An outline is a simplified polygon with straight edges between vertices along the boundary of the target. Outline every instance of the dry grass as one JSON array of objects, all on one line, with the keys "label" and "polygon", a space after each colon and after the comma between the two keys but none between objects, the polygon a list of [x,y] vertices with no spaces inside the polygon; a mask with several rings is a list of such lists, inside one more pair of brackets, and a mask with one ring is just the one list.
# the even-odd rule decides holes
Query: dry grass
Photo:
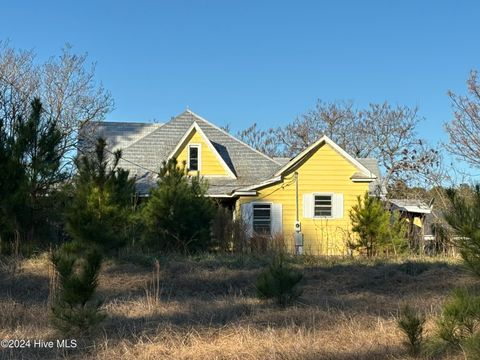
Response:
[{"label": "dry grass", "polygon": [[[79,348],[69,351],[29,349],[0,350],[0,359],[49,359],[60,358],[83,359],[323,359],[408,359],[402,336],[396,327],[395,318],[401,303],[408,302],[427,315],[426,329],[432,331],[434,319],[452,288],[465,284],[471,284],[473,280],[460,268],[458,260],[425,258],[371,261],[329,258],[304,258],[293,263],[304,270],[305,278],[302,282],[303,294],[299,303],[285,311],[255,299],[253,282],[265,264],[265,259],[228,256],[203,256],[195,258],[160,258],[160,267],[137,265],[131,262],[108,262],[101,273],[99,293],[105,299],[104,308],[109,316],[95,335],[79,339]],[[49,323],[48,294],[49,271],[46,255],[35,259],[19,261],[15,267],[0,260],[0,338],[52,340],[63,337],[51,328]]]}]

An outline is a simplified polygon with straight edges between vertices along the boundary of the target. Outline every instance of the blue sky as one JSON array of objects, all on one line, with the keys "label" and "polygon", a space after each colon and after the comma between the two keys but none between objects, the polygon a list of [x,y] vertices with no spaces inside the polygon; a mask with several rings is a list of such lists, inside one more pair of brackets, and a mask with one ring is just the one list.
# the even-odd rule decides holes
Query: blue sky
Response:
[{"label": "blue sky", "polygon": [[187,107],[219,125],[229,124],[233,130],[242,129],[254,122],[266,127],[284,124],[314,106],[317,98],[332,101],[338,99],[353,99],[359,106],[387,100],[395,104],[418,105],[422,116],[426,118],[419,131],[422,136],[434,142],[447,140],[441,124],[452,117],[447,91],[465,92],[465,81],[471,68],[480,68],[480,54],[478,22],[480,4],[475,1],[354,1],[113,1],[1,1],[2,8],[0,39],[9,39],[11,45],[21,48],[35,48],[40,60],[59,53],[59,49],[67,42],[72,44],[76,52],[88,52],[90,60],[97,62],[97,77],[112,92],[117,108],[107,117],[112,120],[136,121],[167,120]]}]

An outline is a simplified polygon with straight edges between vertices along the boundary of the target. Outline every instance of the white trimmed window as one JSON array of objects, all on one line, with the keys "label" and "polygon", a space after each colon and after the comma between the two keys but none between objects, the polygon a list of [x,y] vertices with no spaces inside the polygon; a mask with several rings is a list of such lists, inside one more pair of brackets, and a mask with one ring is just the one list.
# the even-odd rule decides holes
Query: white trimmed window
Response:
[{"label": "white trimmed window", "polygon": [[254,202],[241,204],[241,216],[246,225],[246,232],[249,237],[253,236],[253,232],[266,234],[270,235],[281,234],[283,233],[283,225],[282,204],[278,203],[274,203],[262,202],[258,203]]},{"label": "white trimmed window", "polygon": [[258,203],[253,205],[253,231],[260,234],[266,234],[271,235],[271,204]]},{"label": "white trimmed window", "polygon": [[332,197],[334,196],[330,195],[314,195],[314,217],[332,217],[332,207],[333,201]]},{"label": "white trimmed window", "polygon": [[200,145],[195,145],[191,144],[188,148],[188,169],[191,171],[196,171],[200,170]]},{"label": "white trimmed window", "polygon": [[303,218],[319,219],[323,218],[328,219],[340,219],[344,217],[344,203],[343,194],[339,193],[317,193],[309,193],[303,195]]}]

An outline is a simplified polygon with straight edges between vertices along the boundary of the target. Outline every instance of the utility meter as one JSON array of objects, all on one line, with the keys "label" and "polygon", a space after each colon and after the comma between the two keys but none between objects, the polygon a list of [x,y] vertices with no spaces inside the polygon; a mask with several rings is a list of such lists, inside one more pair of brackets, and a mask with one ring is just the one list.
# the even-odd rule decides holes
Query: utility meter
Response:
[{"label": "utility meter", "polygon": [[301,232],[301,225],[300,221],[295,221],[294,228],[295,232],[297,232],[297,233]]}]

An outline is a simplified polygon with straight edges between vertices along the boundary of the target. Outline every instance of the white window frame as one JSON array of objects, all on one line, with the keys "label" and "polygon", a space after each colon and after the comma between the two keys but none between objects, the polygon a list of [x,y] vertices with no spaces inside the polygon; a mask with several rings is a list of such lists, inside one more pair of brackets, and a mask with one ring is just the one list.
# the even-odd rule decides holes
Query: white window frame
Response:
[{"label": "white window frame", "polygon": [[[313,201],[312,200],[313,211],[312,209],[313,218],[318,219],[333,219],[334,215],[334,193],[312,193]],[[317,196],[330,196],[330,203],[331,201],[330,210],[330,215],[328,216],[316,216],[315,213],[315,197]]]},{"label": "white window frame", "polygon": [[255,234],[256,233],[255,228],[255,205],[269,205],[270,209],[270,232],[266,235],[272,235],[272,209],[273,203],[271,202],[252,202],[252,230]]},{"label": "white window frame", "polygon": [[[200,171],[201,169],[201,144],[189,144],[188,147],[187,160],[188,170],[191,171]],[[190,149],[192,148],[197,148],[197,157],[198,155],[197,164],[197,169],[195,170],[191,170],[190,167]]]}]

